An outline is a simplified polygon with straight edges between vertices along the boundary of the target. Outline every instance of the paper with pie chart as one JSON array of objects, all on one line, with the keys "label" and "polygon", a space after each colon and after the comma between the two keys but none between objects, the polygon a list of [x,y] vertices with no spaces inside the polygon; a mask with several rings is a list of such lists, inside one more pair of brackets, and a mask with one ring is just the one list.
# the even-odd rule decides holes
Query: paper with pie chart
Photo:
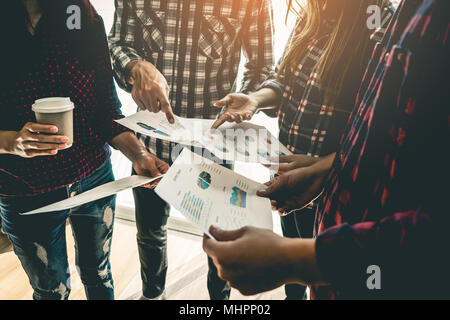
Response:
[{"label": "paper with pie chart", "polygon": [[207,235],[211,225],[217,226],[224,230],[234,230],[246,226],[252,226],[273,230],[271,203],[269,199],[258,197],[255,193],[265,187],[263,185],[240,175],[192,152],[185,148],[159,184],[155,190],[158,195],[177,209],[191,222]]}]

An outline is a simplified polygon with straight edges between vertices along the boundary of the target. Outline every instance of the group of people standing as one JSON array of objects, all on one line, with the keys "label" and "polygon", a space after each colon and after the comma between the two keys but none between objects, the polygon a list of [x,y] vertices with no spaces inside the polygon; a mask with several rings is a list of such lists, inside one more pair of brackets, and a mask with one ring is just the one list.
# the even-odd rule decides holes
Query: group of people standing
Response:
[{"label": "group of people standing", "polygon": [[[204,238],[203,247],[209,257],[208,288],[211,299],[229,299],[230,286],[250,295],[285,285],[287,299],[305,299],[307,285],[314,299],[387,298],[448,298],[448,286],[445,229],[448,224],[444,201],[448,188],[438,183],[448,176],[446,144],[450,118],[448,106],[449,8],[448,0],[403,0],[395,10],[389,0],[330,0],[288,1],[289,12],[299,15],[282,59],[274,70],[272,5],[270,0],[116,0],[114,22],[108,42],[101,19],[88,0],[24,0],[4,3],[1,29],[9,46],[0,53],[4,71],[0,91],[0,210],[3,232],[7,234],[31,282],[35,299],[67,299],[71,290],[65,238],[65,223],[69,219],[75,237],[77,264],[88,299],[114,299],[114,287],[109,259],[114,220],[115,196],[66,211],[24,217],[19,214],[72,196],[113,180],[109,145],[123,152],[133,164],[133,174],[157,176],[169,169],[174,144],[135,134],[113,121],[122,117],[113,78],[130,93],[140,109],[165,113],[170,123],[175,115],[191,118],[216,119],[213,129],[227,122],[248,121],[259,110],[278,116],[280,140],[294,155],[280,158],[280,171],[258,195],[269,198],[281,217],[284,238],[269,231],[247,227],[233,232],[210,228],[215,239]],[[167,224],[170,208],[149,186],[133,189],[136,209],[137,238],[143,286],[142,299],[164,299],[167,268]],[[52,96],[70,97],[75,104],[74,117],[75,144],[67,150],[67,137],[59,136],[57,127],[37,124],[30,107],[36,99]],[[82,27],[78,30],[66,29],[67,6],[75,4],[82,9]],[[368,27],[368,7],[379,8],[380,22],[376,29]],[[380,271],[381,287],[367,285],[371,269]],[[242,54],[246,60],[242,84],[236,81]]]}]

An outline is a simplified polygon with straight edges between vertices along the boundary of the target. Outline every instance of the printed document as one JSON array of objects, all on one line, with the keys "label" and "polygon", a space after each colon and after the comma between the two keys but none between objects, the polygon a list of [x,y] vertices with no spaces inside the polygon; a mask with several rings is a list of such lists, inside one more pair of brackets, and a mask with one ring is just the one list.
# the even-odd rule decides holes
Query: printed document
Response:
[{"label": "printed document", "polygon": [[185,148],[161,181],[155,190],[158,195],[177,209],[200,230],[210,236],[208,230],[211,225],[217,226],[224,230],[234,230],[246,226],[253,226],[272,230],[273,226],[271,204],[269,199],[257,196],[257,191],[265,188],[265,186],[242,176],[230,170],[196,154]]},{"label": "printed document", "polygon": [[108,183],[105,184],[75,196],[53,204],[28,212],[20,214],[23,215],[30,215],[42,213],[62,211],[77,207],[90,202],[105,198],[123,191],[150,183],[161,178],[161,177],[152,178],[134,175],[129,177]]}]

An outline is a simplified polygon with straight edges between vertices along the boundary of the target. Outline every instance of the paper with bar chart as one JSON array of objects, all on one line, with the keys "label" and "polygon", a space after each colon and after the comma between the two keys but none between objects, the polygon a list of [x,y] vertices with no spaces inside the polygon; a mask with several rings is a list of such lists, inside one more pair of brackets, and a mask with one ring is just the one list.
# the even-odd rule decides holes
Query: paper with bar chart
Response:
[{"label": "paper with bar chart", "polygon": [[215,225],[225,230],[234,230],[248,225],[272,230],[273,226],[271,205],[269,199],[258,197],[255,192],[265,187],[261,184],[253,181],[196,154],[185,148],[181,154],[166,174],[155,190],[158,195],[177,209],[191,222],[207,235],[210,226]]},{"label": "paper with bar chart", "polygon": [[167,120],[165,114],[161,112],[155,114],[147,111],[142,111],[130,116],[116,121],[134,131],[144,135],[185,145],[206,148],[213,154],[222,160],[258,163],[267,163],[269,159],[276,159],[280,156],[293,154],[283,145],[266,128],[247,122],[238,124],[232,123],[226,123],[216,130],[210,130],[214,120],[196,119],[189,119],[176,116],[174,124],[170,124]]}]

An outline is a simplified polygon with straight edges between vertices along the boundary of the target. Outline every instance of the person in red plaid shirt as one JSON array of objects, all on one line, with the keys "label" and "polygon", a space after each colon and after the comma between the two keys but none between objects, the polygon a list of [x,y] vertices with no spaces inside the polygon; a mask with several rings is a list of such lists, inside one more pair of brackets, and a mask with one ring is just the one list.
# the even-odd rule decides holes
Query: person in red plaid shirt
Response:
[{"label": "person in red plaid shirt", "polygon": [[[143,145],[132,132],[117,124],[114,120],[121,118],[120,105],[115,89],[106,36],[103,23],[88,1],[36,0],[2,2],[2,15],[0,28],[4,41],[11,46],[1,52],[2,73],[0,91],[0,208],[2,229],[10,239],[34,290],[33,299],[68,299],[70,291],[70,273],[67,257],[65,232],[67,219],[71,223],[76,246],[76,262],[88,299],[114,299],[114,288],[109,259],[112,238],[115,203],[115,196],[89,203],[70,210],[27,216],[20,214],[73,196],[114,180],[111,164],[109,144],[120,150],[132,161],[135,170],[139,175],[158,176],[167,171],[168,165],[148,153]],[[31,106],[35,100],[47,97],[69,97],[74,104],[74,142],[72,147],[67,148],[68,138],[58,134],[58,128],[51,125],[37,124]],[[80,8],[82,25],[80,30],[70,30],[66,25],[68,7],[75,4]]]},{"label": "person in red plaid shirt", "polygon": [[282,212],[303,206],[323,192],[316,215],[316,238],[311,240],[294,240],[281,238],[269,231],[251,228],[227,232],[212,227],[211,233],[218,241],[204,237],[204,250],[212,257],[218,268],[220,276],[245,294],[253,294],[275,288],[286,283],[310,284],[313,299],[449,298],[449,268],[447,231],[449,223],[447,199],[448,187],[439,182],[448,180],[449,153],[445,149],[449,135],[449,42],[450,21],[448,15],[450,4],[447,0],[403,0],[400,5],[382,41],[377,44],[362,81],[356,104],[342,139],[339,151],[309,166],[295,168],[269,182],[259,195],[271,198],[274,205]]},{"label": "person in red plaid shirt", "polygon": [[[220,107],[227,106],[225,113],[213,124],[213,129],[227,121],[241,121],[250,117],[259,109],[271,108],[275,105],[280,129],[279,140],[296,155],[280,157],[280,172],[305,161],[313,162],[336,151],[339,147],[339,139],[343,132],[351,112],[360,81],[377,39],[381,37],[392,15],[392,10],[389,1],[369,0],[359,1],[357,5],[353,0],[344,1],[309,1],[300,11],[298,22],[292,34],[277,70],[258,90],[247,95],[241,94],[231,94],[216,104]],[[284,236],[294,238],[312,238],[316,206],[314,202],[305,208],[281,216],[281,225]],[[383,7],[381,25],[373,29],[358,27],[367,20],[367,8],[370,4]],[[286,285],[285,292],[288,300],[298,300],[306,297],[306,286]],[[298,12],[290,0],[288,11]]]}]

